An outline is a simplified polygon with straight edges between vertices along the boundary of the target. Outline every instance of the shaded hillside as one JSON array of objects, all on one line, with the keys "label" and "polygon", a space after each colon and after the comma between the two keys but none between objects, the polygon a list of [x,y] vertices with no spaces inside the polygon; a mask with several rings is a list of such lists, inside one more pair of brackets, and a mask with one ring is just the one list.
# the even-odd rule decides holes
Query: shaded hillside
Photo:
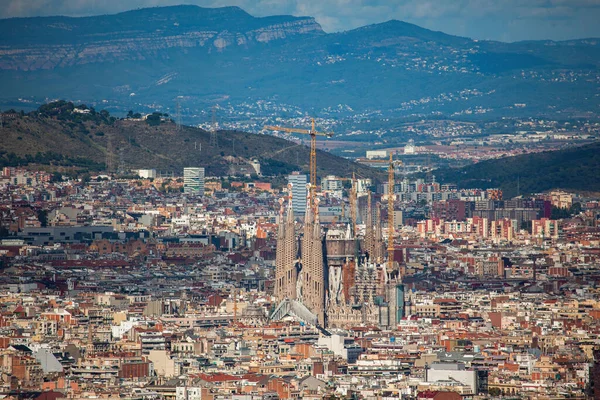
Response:
[{"label": "shaded hillside", "polygon": [[[301,169],[308,172],[309,148],[268,135],[258,135],[241,132],[219,131],[217,135],[217,146],[211,146],[210,133],[194,127],[182,126],[180,131],[171,120],[156,113],[147,121],[113,118],[105,111],[97,112],[92,108],[89,114],[81,114],[76,112],[72,103],[58,102],[43,106],[37,111],[26,114],[8,113],[3,114],[4,126],[0,131],[0,165],[15,165],[33,163],[56,165],[74,164],[94,170],[105,169],[106,161],[116,170],[120,167],[127,169],[151,168],[180,172],[186,166],[199,166],[207,168],[207,175],[222,175],[251,170],[248,163],[254,157],[261,162],[263,175],[278,175]],[[378,178],[380,172],[319,150],[318,155],[318,176],[329,174],[347,176],[352,172],[357,172],[359,176]]]},{"label": "shaded hillside", "polygon": [[459,169],[442,169],[435,172],[436,177],[443,183],[456,183],[462,188],[501,188],[506,196],[511,197],[517,195],[517,189],[522,194],[535,193],[557,188],[582,191],[600,191],[600,142],[594,144],[562,150],[517,156],[485,161]]}]

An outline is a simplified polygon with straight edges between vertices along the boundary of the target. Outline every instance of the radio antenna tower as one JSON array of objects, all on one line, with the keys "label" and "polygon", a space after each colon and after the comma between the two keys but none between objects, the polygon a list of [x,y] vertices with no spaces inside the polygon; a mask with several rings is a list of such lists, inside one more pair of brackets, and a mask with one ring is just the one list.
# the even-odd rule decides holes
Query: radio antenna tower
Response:
[{"label": "radio antenna tower", "polygon": [[431,152],[429,150],[427,153],[427,163],[426,182],[424,183],[429,184],[430,184],[433,182],[432,171],[431,156]]},{"label": "radio antenna tower", "polygon": [[181,131],[181,104],[180,102],[181,96],[178,96],[176,102],[176,129],[177,131]]},{"label": "radio antenna tower", "polygon": [[113,141],[112,134],[109,134],[107,138],[108,142],[107,141],[106,158],[106,171],[108,172],[112,172],[113,170],[113,164],[114,154]]},{"label": "radio antenna tower", "polygon": [[125,173],[125,169],[124,152],[124,148],[121,148],[119,152],[119,162],[118,173],[121,174]]},{"label": "radio antenna tower", "polygon": [[212,106],[212,119],[211,132],[210,141],[211,147],[216,148],[218,147],[217,136],[217,132],[216,111],[216,106]]}]

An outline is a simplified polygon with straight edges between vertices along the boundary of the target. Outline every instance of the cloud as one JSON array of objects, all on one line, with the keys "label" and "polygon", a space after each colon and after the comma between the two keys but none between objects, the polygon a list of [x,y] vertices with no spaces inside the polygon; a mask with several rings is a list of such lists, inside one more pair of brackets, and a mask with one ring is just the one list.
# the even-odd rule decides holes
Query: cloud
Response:
[{"label": "cloud", "polygon": [[314,16],[327,32],[347,30],[369,24],[383,22],[394,18],[417,24],[427,28],[482,39],[513,40],[536,39],[562,39],[595,36],[600,37],[600,28],[595,21],[600,17],[600,0],[389,0],[126,0],[2,0],[3,5],[0,9],[0,18],[57,15],[81,16],[114,13],[137,8],[174,5],[184,3],[208,7],[238,6],[255,16],[286,14],[301,16]]}]

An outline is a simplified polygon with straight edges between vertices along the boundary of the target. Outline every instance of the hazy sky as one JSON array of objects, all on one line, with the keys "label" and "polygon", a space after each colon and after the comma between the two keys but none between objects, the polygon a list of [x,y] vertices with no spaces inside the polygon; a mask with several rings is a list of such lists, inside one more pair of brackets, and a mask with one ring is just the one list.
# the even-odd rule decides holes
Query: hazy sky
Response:
[{"label": "hazy sky", "polygon": [[181,4],[193,4],[210,7],[236,5],[256,16],[283,14],[315,17],[327,32],[346,30],[369,24],[395,19],[411,22],[430,29],[443,31],[447,33],[481,39],[491,39],[509,41],[536,39],[549,39],[560,40],[573,38],[600,37],[600,0],[0,0],[0,18],[29,16],[60,15],[78,16],[113,13],[137,8]]}]

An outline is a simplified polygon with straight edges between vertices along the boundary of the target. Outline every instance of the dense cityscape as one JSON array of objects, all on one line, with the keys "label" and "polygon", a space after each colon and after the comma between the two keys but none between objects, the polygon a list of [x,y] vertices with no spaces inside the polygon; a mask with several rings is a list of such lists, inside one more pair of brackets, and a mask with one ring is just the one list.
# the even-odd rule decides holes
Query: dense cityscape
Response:
[{"label": "dense cityscape", "polygon": [[502,395],[535,398],[586,398],[600,382],[598,275],[600,236],[598,198],[558,191],[506,200],[500,190],[472,190],[435,182],[435,176],[414,180],[401,176],[392,161],[393,196],[388,182],[376,184],[368,179],[326,176],[313,191],[308,175],[297,173],[288,176],[288,184],[278,188],[260,177],[260,165],[255,165],[257,179],[204,177],[204,168],[186,168],[182,177],[159,177],[154,169],[138,170],[136,179],[101,174],[81,180],[24,168],[4,168],[1,180],[1,300],[0,335],[3,390],[9,398],[95,398],[168,399],[369,398],[489,398]]},{"label": "dense cityscape", "polygon": [[600,400],[600,28],[599,1],[365,0],[189,0],[186,5],[170,0],[101,1],[3,0],[0,18],[0,400]]}]

